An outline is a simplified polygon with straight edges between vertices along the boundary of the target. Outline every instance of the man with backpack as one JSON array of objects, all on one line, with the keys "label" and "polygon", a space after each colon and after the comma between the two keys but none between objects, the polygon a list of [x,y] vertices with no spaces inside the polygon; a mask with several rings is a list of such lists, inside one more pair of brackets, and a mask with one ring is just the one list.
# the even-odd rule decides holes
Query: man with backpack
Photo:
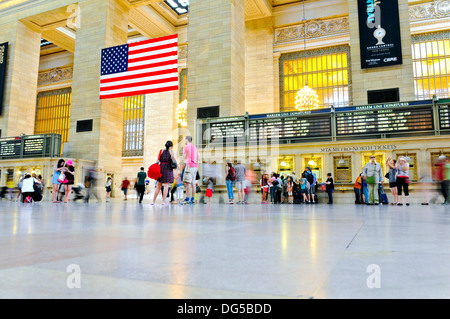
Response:
[{"label": "man with backpack", "polygon": [[309,188],[308,196],[307,196],[310,202],[314,204],[315,202],[315,190],[317,179],[315,175],[316,174],[313,174],[310,167],[306,167],[305,171],[304,172],[305,175],[310,187]]}]

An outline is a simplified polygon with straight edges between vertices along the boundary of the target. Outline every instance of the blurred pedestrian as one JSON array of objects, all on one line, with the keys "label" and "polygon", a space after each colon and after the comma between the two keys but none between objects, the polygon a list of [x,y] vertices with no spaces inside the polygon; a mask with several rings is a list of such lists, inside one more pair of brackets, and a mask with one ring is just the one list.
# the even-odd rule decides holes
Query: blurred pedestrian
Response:
[{"label": "blurred pedestrian", "polygon": [[328,204],[333,204],[333,197],[332,195],[334,191],[334,181],[331,173],[328,173],[327,175],[327,179],[325,183],[326,185],[326,191],[328,195]]},{"label": "blurred pedestrian", "polygon": [[382,168],[380,164],[376,162],[376,156],[371,154],[369,163],[364,166],[362,175],[366,182],[368,186],[369,197],[369,201],[368,205],[379,205],[379,184],[384,182],[382,181],[383,173]]},{"label": "blurred pedestrian", "polygon": [[397,205],[401,206],[403,205],[402,198],[402,194],[404,191],[405,197],[406,205],[409,206],[409,185],[410,181],[409,176],[409,163],[407,162],[405,157],[401,157],[398,159],[398,163],[396,163],[395,167],[397,171],[396,176],[396,181],[398,192],[398,200]]},{"label": "blurred pedestrian", "polygon": [[233,190],[234,182],[236,178],[236,172],[231,162],[227,162],[225,168],[225,179],[228,197],[229,199],[229,204],[233,204],[234,200],[234,195]]},{"label": "blurred pedestrian", "polygon": [[174,176],[173,169],[170,162],[176,162],[175,155],[173,151],[173,141],[167,141],[165,145],[165,150],[162,151],[160,156],[157,162],[161,165],[161,177],[157,181],[157,186],[156,190],[154,194],[152,205],[154,205],[156,201],[158,195],[161,190],[162,186],[164,186],[164,189],[162,193],[162,205],[165,206],[169,204],[166,201],[170,185],[174,183]]},{"label": "blurred pedestrian", "polygon": [[121,187],[122,192],[123,190],[124,196],[124,201],[128,200],[127,199],[127,195],[130,184],[130,182],[126,176],[122,182]]},{"label": "blurred pedestrian", "polygon": [[237,204],[244,204],[245,202],[245,198],[246,178],[246,167],[240,162],[242,161],[238,159],[237,164],[234,168],[236,176],[235,178],[235,182],[238,193],[238,200]]},{"label": "blurred pedestrian", "polygon": [[396,205],[398,202],[398,197],[397,176],[397,172],[396,165],[397,161],[389,157],[386,162],[387,168],[388,168],[388,172],[385,177],[387,177],[389,181],[389,186],[393,195],[393,202],[389,204],[392,205]]}]

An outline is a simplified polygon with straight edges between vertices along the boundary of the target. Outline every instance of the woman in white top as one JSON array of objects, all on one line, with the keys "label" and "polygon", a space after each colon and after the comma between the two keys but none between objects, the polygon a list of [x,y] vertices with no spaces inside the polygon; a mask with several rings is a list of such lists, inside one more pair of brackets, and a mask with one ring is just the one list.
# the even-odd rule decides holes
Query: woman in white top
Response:
[{"label": "woman in white top", "polygon": [[22,198],[22,202],[26,203],[24,202],[31,203],[34,199],[35,201],[35,194],[34,185],[36,182],[39,186],[40,182],[29,174],[27,173],[24,178],[22,182],[21,190]]},{"label": "woman in white top", "polygon": [[406,205],[409,206],[409,191],[408,187],[410,182],[409,179],[409,164],[406,160],[405,157],[400,157],[398,161],[395,166],[396,170],[397,168],[396,180],[398,195],[398,203],[397,205],[401,206],[403,205],[402,200],[402,189],[404,190],[405,196]]}]

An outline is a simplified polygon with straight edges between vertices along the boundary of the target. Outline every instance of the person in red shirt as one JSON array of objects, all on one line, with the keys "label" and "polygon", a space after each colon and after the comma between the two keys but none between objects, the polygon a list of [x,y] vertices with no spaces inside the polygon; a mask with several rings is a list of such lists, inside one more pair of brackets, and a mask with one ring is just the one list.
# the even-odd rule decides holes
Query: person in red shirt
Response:
[{"label": "person in red shirt", "polygon": [[354,185],[355,199],[355,204],[361,204],[362,186],[362,182],[361,173],[356,180]]},{"label": "person in red shirt", "polygon": [[126,176],[122,182],[121,188],[124,194],[124,200],[127,200],[127,194],[130,183],[130,182],[127,178]]}]

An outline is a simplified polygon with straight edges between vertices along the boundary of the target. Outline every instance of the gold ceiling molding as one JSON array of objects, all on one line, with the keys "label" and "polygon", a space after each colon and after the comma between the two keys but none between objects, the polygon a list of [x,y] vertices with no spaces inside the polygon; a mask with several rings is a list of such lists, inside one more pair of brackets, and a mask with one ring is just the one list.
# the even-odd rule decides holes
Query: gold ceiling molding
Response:
[{"label": "gold ceiling molding", "polygon": [[409,7],[410,21],[412,22],[424,20],[437,19],[446,18],[450,17],[450,0],[437,0],[429,2],[423,3],[417,5],[413,5]]},{"label": "gold ceiling molding", "polygon": [[297,41],[305,39],[317,38],[330,36],[334,36],[340,34],[347,34],[349,31],[349,24],[348,17],[340,17],[342,18],[328,19],[313,19],[301,24],[287,27],[279,28],[275,29],[275,44]]},{"label": "gold ceiling molding", "polygon": [[53,84],[60,82],[72,80],[73,76],[73,65],[70,66],[60,67],[42,71],[38,73],[38,86],[42,86],[46,85]]}]

